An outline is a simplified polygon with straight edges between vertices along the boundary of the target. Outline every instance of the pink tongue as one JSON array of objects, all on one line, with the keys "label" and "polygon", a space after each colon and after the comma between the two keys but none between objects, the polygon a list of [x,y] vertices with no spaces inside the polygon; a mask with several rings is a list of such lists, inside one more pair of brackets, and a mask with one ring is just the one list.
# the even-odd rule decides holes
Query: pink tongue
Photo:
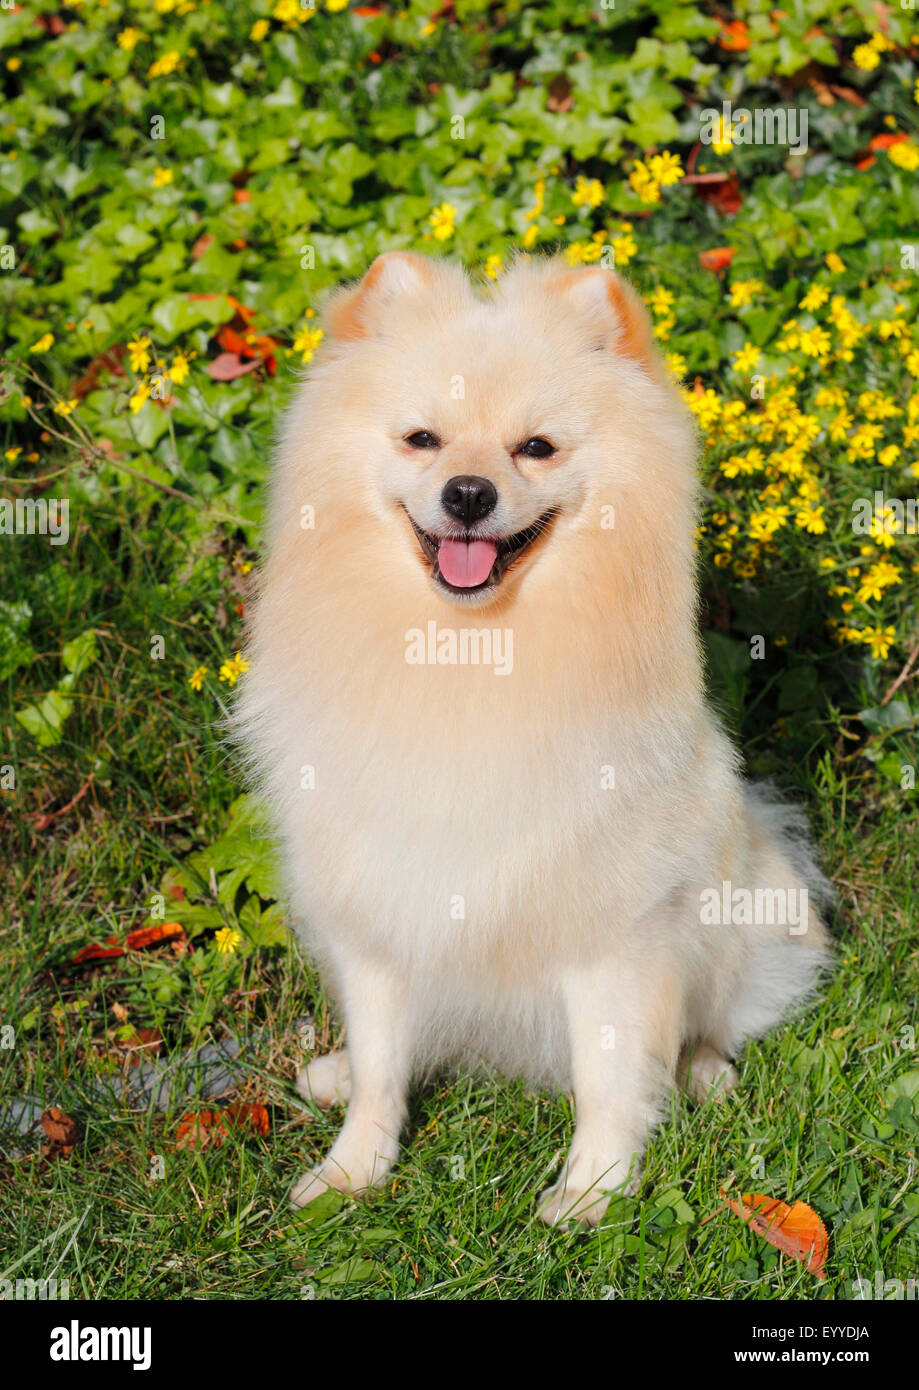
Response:
[{"label": "pink tongue", "polygon": [[492,541],[481,540],[470,542],[443,538],[438,549],[438,565],[441,576],[450,584],[458,588],[474,587],[485,582],[492,571],[497,555],[496,545]]}]

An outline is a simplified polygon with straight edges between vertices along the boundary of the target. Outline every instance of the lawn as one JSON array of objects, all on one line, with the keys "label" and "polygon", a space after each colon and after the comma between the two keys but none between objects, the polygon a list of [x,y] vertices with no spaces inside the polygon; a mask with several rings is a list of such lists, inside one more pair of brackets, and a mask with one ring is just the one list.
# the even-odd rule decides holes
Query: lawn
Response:
[{"label": "lawn", "polygon": [[[919,1017],[919,903],[916,898],[919,630],[915,506],[919,484],[919,39],[914,12],[867,3],[616,3],[376,3],[108,3],[0,11],[0,315],[0,861],[0,1280],[66,1278],[74,1298],[597,1299],[849,1299],[856,1279],[908,1280],[919,1275]],[[837,971],[810,1010],[742,1054],[741,1085],[724,1105],[675,1096],[635,1197],[616,1199],[598,1231],[546,1230],[533,1207],[571,1139],[571,1099],[484,1077],[445,1079],[416,1097],[394,1181],[364,1203],[329,1195],[296,1214],[286,1206],[287,1186],[327,1149],[342,1117],[301,1102],[292,1080],[304,1057],[335,1042],[339,1025],[288,933],[271,842],[225,739],[231,692],[245,677],[245,612],[259,556],[262,493],[279,415],[320,341],[324,295],[394,246],[453,256],[496,280],[514,252],[562,251],[571,264],[614,264],[640,289],[699,428],[704,507],[699,530],[702,624],[713,696],[755,776],[772,778],[804,804],[837,896]],[[764,1241],[722,1205],[722,1190],[810,1203],[830,1231],[825,1283]],[[232,1052],[233,1087],[213,1097],[180,1062],[217,1043]],[[755,142],[757,115],[795,112],[797,142]],[[144,1090],[145,1068],[170,1066],[172,1082]]]}]

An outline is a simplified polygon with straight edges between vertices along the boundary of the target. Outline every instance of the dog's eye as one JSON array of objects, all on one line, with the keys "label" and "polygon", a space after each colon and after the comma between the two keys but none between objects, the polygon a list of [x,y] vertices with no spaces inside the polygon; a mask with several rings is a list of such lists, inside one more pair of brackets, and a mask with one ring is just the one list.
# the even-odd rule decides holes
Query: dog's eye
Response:
[{"label": "dog's eye", "polygon": [[519,449],[519,453],[535,459],[544,459],[553,455],[557,452],[554,446],[547,440],[541,437],[534,437],[527,440]]},{"label": "dog's eye", "polygon": [[415,449],[428,449],[440,447],[440,440],[430,432],[421,430],[414,433],[406,437],[405,442]]}]

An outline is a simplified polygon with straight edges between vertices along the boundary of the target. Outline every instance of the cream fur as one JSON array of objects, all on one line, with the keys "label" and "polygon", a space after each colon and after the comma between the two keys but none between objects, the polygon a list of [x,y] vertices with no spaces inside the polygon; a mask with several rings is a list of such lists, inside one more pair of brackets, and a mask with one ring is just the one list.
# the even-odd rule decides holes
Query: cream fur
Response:
[{"label": "cream fur", "polygon": [[[643,308],[612,272],[521,261],[488,294],[477,295],[460,268],[392,252],[329,307],[328,338],[286,418],[272,485],[268,547],[238,714],[242,741],[283,840],[293,915],[344,1010],[348,1058],[301,1084],[321,1101],[351,1096],[345,1125],[327,1161],[295,1188],[294,1201],[307,1201],[327,1184],[358,1189],[381,1180],[396,1157],[410,1081],[435,1067],[487,1061],[503,1071],[574,1089],[578,1122],[566,1169],[540,1205],[546,1220],[599,1219],[609,1190],[632,1178],[683,1048],[700,1043],[709,1083],[717,1082],[746,1037],[762,1032],[811,992],[828,952],[817,911],[800,937],[781,927],[701,924],[700,891],[727,881],[749,888],[821,888],[777,811],[742,784],[734,751],[705,703],[697,633],[693,543],[697,498],[693,425],[653,348]],[[403,509],[425,530],[438,531],[442,484],[457,472],[487,475],[500,493],[493,526],[511,535],[554,506],[558,519],[492,595],[455,597],[437,588]],[[494,627],[513,631],[513,670],[502,677],[486,666],[407,664],[405,633],[435,620],[439,628]],[[560,449],[545,462],[509,454],[520,440],[543,434]],[[417,452],[401,441],[419,428],[437,432],[442,448]],[[301,529],[302,508],[315,508],[315,529]],[[600,525],[606,506],[616,508],[613,530]],[[315,768],[315,788],[303,788],[303,768]],[[613,767],[616,787],[603,789],[603,769]]]}]

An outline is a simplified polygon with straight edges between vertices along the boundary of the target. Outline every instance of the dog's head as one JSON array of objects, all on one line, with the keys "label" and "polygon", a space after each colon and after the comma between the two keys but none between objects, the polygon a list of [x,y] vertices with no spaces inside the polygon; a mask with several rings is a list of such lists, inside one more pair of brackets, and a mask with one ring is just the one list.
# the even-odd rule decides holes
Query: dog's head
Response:
[{"label": "dog's head", "polygon": [[680,550],[689,550],[692,506],[692,429],[655,347],[647,314],[636,293],[610,269],[570,269],[558,261],[522,260],[480,297],[461,268],[409,253],[391,252],[379,257],[359,285],[337,292],[326,313],[327,338],[310,388],[324,439],[333,434],[339,487],[350,492],[354,508],[364,507],[361,544],[373,546],[381,585],[394,577],[429,588],[449,603],[480,607],[513,600],[528,573],[556,581],[585,561],[584,533],[614,532],[624,505],[630,513],[634,541],[653,516],[669,508],[679,515]]}]

